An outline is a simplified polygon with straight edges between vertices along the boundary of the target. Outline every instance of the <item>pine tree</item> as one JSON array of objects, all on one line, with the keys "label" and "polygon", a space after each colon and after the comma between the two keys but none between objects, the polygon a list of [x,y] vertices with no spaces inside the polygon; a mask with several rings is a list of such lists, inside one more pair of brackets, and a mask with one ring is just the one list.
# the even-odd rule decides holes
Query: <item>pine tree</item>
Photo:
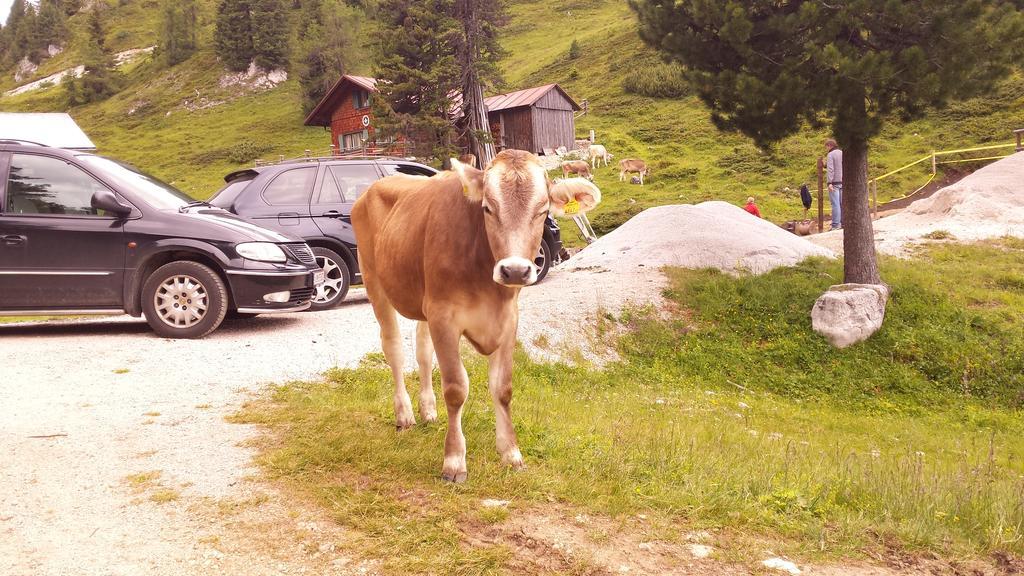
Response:
[{"label": "pine tree", "polygon": [[197,26],[198,10],[195,0],[164,0],[161,10],[161,18],[159,32],[158,57],[163,58],[167,64],[172,66],[189,58],[197,50]]},{"label": "pine tree", "polygon": [[984,92],[1009,72],[1012,62],[1021,56],[1022,15],[1004,0],[853,0],[824,3],[810,0],[753,0],[745,2],[721,2],[714,0],[629,0],[639,17],[642,40],[689,69],[689,78],[700,97],[712,109],[712,119],[719,128],[742,131],[763,147],[801,130],[805,122],[815,127],[826,118],[843,151],[844,189],[842,203],[846,282],[877,283],[881,280],[876,261],[867,192],[868,143],[889,117],[913,118],[928,108]]},{"label": "pine tree", "polygon": [[358,42],[360,16],[365,10],[342,0],[306,0],[302,6],[302,12],[300,16],[294,67],[302,92],[302,104],[304,113],[308,113],[321,100],[328,90],[350,66],[352,59],[357,57],[353,48]]},{"label": "pine tree", "polygon": [[254,60],[257,66],[268,71],[284,67],[287,63],[289,30],[287,14],[282,0],[253,0],[251,14],[253,35],[252,40]]},{"label": "pine tree", "polygon": [[216,20],[215,41],[216,53],[228,69],[234,71],[245,71],[253,60],[253,34],[249,0],[222,0],[218,7]]},{"label": "pine tree", "polygon": [[38,37],[42,40],[38,49],[45,51],[50,44],[59,45],[63,44],[68,36],[67,17],[59,0],[40,0],[37,22]]},{"label": "pine tree", "polygon": [[70,78],[64,82],[66,97],[69,106],[84,104],[103,100],[117,93],[123,86],[123,78],[116,68],[113,56],[105,44],[105,21],[101,3],[96,3],[88,15],[87,24],[87,42],[83,54],[83,62],[84,72],[79,79]]},{"label": "pine tree", "polygon": [[386,136],[401,135],[411,140],[417,155],[447,158],[455,152],[451,105],[451,96],[461,89],[459,67],[455,57],[462,33],[458,22],[452,18],[454,0],[382,0],[379,6],[379,55],[376,74],[379,97],[372,100],[379,130]]}]

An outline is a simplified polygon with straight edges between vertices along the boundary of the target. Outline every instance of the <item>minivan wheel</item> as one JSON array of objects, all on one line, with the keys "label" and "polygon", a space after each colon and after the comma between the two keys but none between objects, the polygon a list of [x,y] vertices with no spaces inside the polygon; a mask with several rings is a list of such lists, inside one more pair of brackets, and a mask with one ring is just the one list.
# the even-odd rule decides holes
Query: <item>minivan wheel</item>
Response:
[{"label": "minivan wheel", "polygon": [[201,338],[215,330],[226,316],[228,299],[225,285],[222,279],[209,267],[194,261],[175,261],[160,267],[149,276],[144,285],[142,293],[143,310],[148,323],[159,336],[170,338]]},{"label": "minivan wheel", "polygon": [[319,287],[314,295],[309,311],[320,311],[334,308],[343,302],[349,290],[351,279],[351,274],[348,266],[343,258],[337,253],[327,248],[313,246],[312,249],[316,262],[325,272],[325,283]]},{"label": "minivan wheel", "polygon": [[534,263],[539,269],[537,283],[541,282],[546,276],[551,266],[553,255],[550,247],[546,239],[542,239],[538,254],[535,258]]}]

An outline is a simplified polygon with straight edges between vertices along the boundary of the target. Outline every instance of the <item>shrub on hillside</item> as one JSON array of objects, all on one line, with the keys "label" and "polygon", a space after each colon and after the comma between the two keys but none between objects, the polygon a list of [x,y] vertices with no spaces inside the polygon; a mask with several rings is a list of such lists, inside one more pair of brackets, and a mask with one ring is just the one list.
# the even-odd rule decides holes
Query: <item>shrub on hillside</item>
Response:
[{"label": "shrub on hillside", "polygon": [[678,98],[690,94],[690,88],[684,76],[684,69],[677,64],[669,64],[656,62],[642,65],[632,70],[626,74],[622,82],[623,89],[628,93],[655,98]]},{"label": "shrub on hillside", "polygon": [[247,140],[240,142],[229,148],[227,155],[228,159],[233,163],[242,164],[250,162],[271,149],[268,145]]}]

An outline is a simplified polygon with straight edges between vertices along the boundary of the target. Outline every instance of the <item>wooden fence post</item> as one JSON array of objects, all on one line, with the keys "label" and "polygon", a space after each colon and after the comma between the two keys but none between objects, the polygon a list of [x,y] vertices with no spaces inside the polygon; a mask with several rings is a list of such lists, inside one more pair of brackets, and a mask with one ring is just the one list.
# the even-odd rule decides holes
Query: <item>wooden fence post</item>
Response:
[{"label": "wooden fence post", "polygon": [[823,157],[819,157],[817,161],[818,189],[818,231],[819,233],[823,232],[824,213],[823,210],[824,188],[824,161]]}]

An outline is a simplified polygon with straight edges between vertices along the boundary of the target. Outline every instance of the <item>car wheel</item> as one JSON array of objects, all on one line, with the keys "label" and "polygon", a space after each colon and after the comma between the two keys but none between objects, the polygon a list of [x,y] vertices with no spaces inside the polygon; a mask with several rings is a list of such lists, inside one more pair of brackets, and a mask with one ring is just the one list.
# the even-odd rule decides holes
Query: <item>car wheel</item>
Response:
[{"label": "car wheel", "polygon": [[227,312],[228,298],[224,281],[208,266],[192,261],[175,261],[160,267],[149,276],[144,285],[142,295],[143,308],[147,322],[158,335],[169,338],[201,338],[215,330],[222,322]]},{"label": "car wheel", "polygon": [[537,283],[541,282],[546,276],[551,267],[553,255],[550,247],[546,239],[543,238],[537,255],[534,260],[534,264],[539,268]]},{"label": "car wheel", "polygon": [[321,247],[313,247],[312,249],[317,265],[323,269],[325,274],[325,282],[315,292],[310,311],[319,311],[334,308],[344,301],[350,286],[351,278],[349,267],[341,256],[332,250]]}]

